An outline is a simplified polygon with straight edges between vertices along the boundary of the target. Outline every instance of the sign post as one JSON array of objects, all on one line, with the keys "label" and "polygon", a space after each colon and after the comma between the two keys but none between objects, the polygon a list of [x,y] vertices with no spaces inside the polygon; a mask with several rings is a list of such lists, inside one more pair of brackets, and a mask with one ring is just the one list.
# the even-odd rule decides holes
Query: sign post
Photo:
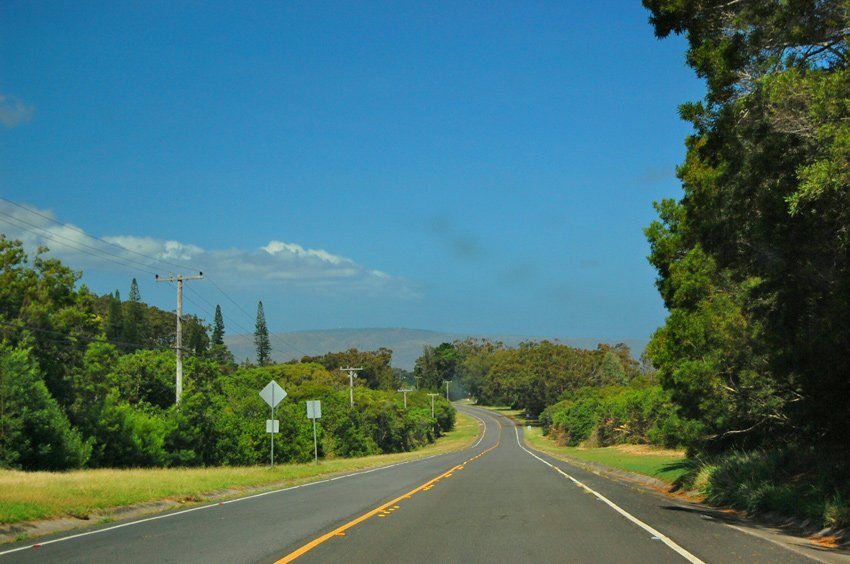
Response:
[{"label": "sign post", "polygon": [[279,432],[279,421],[274,419],[274,408],[286,397],[287,392],[272,379],[259,393],[260,397],[271,407],[271,419],[266,421],[266,432],[271,434],[271,445],[270,462],[271,468],[274,468],[274,434]]},{"label": "sign post", "polygon": [[312,419],[313,427],[314,449],[314,455],[316,464],[318,464],[317,443],[316,420],[321,418],[321,404],[320,400],[307,400],[307,418]]}]

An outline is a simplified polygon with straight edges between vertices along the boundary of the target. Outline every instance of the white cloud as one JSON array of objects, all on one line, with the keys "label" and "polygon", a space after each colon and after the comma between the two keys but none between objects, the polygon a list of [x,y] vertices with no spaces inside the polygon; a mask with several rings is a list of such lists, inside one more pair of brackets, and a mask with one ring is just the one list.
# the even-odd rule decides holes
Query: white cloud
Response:
[{"label": "white cloud", "polygon": [[16,97],[4,94],[0,94],[0,122],[7,128],[13,128],[26,122],[31,119],[35,109],[33,105],[28,105]]},{"label": "white cloud", "polygon": [[271,255],[276,255],[288,253],[296,257],[311,258],[317,258],[328,263],[336,265],[346,263],[352,263],[351,259],[331,254],[324,250],[320,249],[316,250],[310,249],[305,249],[301,246],[297,244],[278,241],[273,240],[266,246],[260,248]]},{"label": "white cloud", "polygon": [[293,287],[325,293],[358,293],[373,296],[395,296],[407,299],[417,297],[419,292],[404,280],[359,264],[352,260],[321,249],[308,249],[298,244],[272,240],[266,245],[253,250],[236,249],[206,249],[191,243],[128,235],[112,235],[94,239],[74,225],[58,223],[53,212],[29,207],[25,208],[0,200],[0,231],[10,238],[22,240],[30,253],[40,245],[49,246],[51,253],[73,268],[85,272],[93,269],[163,274],[202,271],[229,287],[267,287],[271,291],[283,284],[289,288]]}]

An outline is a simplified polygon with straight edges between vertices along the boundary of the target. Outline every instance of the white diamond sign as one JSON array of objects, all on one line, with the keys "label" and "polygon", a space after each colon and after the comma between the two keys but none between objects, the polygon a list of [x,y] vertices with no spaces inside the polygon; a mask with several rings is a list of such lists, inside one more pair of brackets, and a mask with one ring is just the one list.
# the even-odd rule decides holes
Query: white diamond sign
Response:
[{"label": "white diamond sign", "polygon": [[259,394],[270,407],[274,408],[286,397],[287,392],[273,380],[267,384]]}]

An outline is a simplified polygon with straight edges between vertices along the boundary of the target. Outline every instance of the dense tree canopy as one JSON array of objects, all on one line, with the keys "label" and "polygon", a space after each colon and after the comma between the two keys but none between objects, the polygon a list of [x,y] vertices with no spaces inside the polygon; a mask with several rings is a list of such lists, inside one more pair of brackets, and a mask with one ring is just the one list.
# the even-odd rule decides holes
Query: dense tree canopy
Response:
[{"label": "dense tree canopy", "polygon": [[[143,304],[136,283],[131,284],[130,300],[122,304],[118,293],[97,297],[76,286],[80,276],[40,250],[31,262],[20,242],[0,237],[0,467],[59,470],[80,467],[130,467],[268,463],[268,439],[264,425],[269,409],[257,393],[273,378],[290,393],[278,409],[282,437],[275,455],[278,462],[312,460],[312,430],[304,410],[306,399],[323,401],[323,416],[319,433],[319,456],[349,456],[409,450],[430,442],[454,425],[454,408],[439,398],[433,417],[426,393],[409,393],[407,409],[395,388],[390,351],[361,352],[353,350],[320,358],[327,366],[314,362],[273,365],[264,357],[264,365],[236,367],[223,342],[223,320],[217,307],[211,344],[207,326],[193,315],[185,318],[187,354],[184,365],[185,390],[179,410],[173,401],[175,315]],[[355,391],[355,409],[350,408],[346,380],[337,365],[364,365],[363,382]],[[125,342],[129,334],[137,341]]]},{"label": "dense tree canopy", "polygon": [[654,337],[649,351],[664,383],[695,427],[692,447],[713,450],[758,443],[766,439],[803,437],[828,447],[846,449],[850,423],[850,357],[850,197],[850,77],[847,66],[850,8],[846,2],[645,0],[657,35],[685,34],[689,42],[687,61],[707,83],[705,100],[682,105],[681,115],[693,124],[686,161],[679,170],[685,195],[680,202],[664,201],[658,205],[660,219],[646,230],[652,247],[651,262],[659,272],[658,287],[671,315]]}]

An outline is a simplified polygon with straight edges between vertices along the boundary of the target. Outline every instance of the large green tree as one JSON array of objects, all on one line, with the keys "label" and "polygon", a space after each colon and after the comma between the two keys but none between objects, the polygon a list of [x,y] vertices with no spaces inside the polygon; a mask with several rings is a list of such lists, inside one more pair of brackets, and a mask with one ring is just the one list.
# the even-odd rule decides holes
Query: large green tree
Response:
[{"label": "large green tree", "polygon": [[85,286],[76,287],[80,274],[63,265],[60,261],[46,257],[47,248],[39,248],[31,262],[20,241],[13,241],[0,234],[0,338],[11,346],[29,349],[43,374],[47,388],[60,405],[66,406],[73,401],[70,392],[70,374],[82,364],[87,343],[99,336],[101,329],[100,321],[94,310],[94,299]]},{"label": "large green tree", "polygon": [[82,467],[87,461],[91,452],[91,447],[72,426],[56,401],[47,389],[36,361],[28,350],[10,348],[0,343],[0,467],[17,467],[29,470],[60,470]]},{"label": "large green tree", "polygon": [[414,374],[418,381],[420,388],[434,390],[446,389],[444,382],[455,380],[458,368],[462,360],[462,354],[453,343],[443,343],[436,347],[426,345],[423,349],[423,354],[415,361]]},{"label": "large green tree", "polygon": [[671,314],[649,348],[662,382],[698,429],[691,446],[710,450],[801,437],[823,446],[847,451],[850,432],[850,324],[850,119],[848,57],[850,10],[846,1],[777,0],[644,0],[657,35],[684,34],[689,42],[687,61],[707,84],[705,99],[681,106],[681,115],[694,125],[685,162],[678,170],[685,195],[679,203],[663,202],[658,206],[661,219],[646,230],[652,246],[651,261],[659,273],[658,287]]}]

